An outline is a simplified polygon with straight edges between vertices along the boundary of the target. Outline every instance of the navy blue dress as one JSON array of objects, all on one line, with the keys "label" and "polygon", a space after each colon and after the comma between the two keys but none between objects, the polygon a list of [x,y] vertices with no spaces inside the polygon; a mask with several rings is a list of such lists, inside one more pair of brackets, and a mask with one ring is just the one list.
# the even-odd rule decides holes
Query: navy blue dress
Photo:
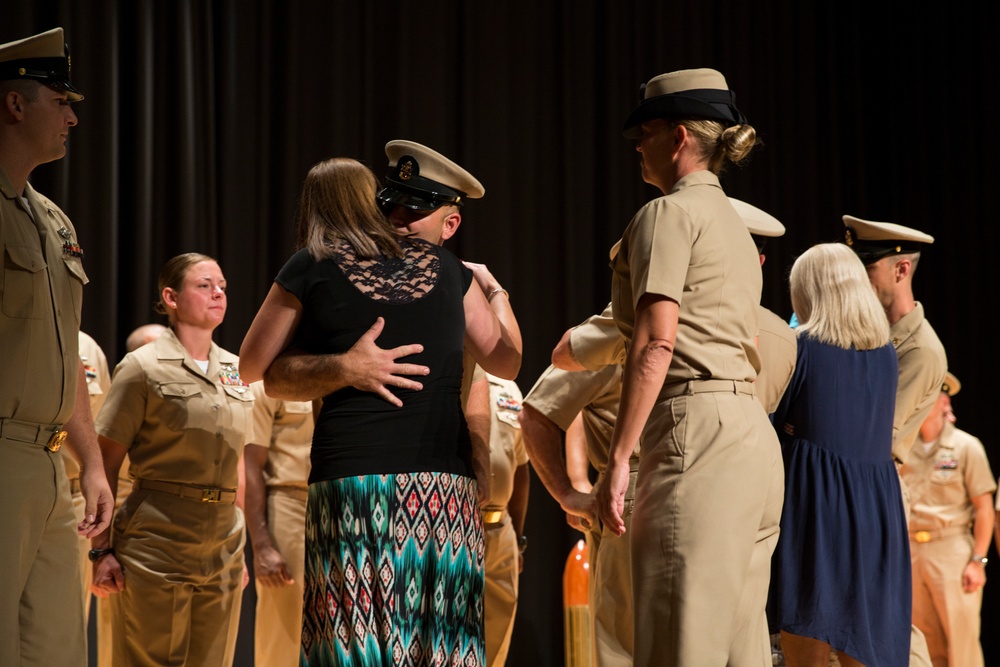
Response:
[{"label": "navy blue dress", "polygon": [[908,537],[898,476],[891,455],[893,416],[898,375],[896,354],[892,345],[869,351],[849,350],[818,342],[805,333],[799,337],[797,365],[788,388],[774,415],[785,466],[785,497],[778,543],[772,561],[772,574],[767,610],[770,628],[820,640],[867,665],[887,667],[908,666],[911,617],[911,581]]}]

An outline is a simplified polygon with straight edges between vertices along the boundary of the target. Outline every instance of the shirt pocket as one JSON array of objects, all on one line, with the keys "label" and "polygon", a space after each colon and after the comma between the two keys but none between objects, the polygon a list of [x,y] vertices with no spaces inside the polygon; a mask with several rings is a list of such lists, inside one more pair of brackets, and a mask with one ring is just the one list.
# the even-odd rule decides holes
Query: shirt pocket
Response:
[{"label": "shirt pocket", "polygon": [[38,319],[43,317],[45,308],[50,302],[48,298],[49,292],[47,265],[40,249],[29,246],[6,244],[4,261],[2,292],[2,311],[7,317],[26,319]]},{"label": "shirt pocket", "polygon": [[193,426],[192,421],[196,421],[197,402],[200,398],[202,391],[198,383],[181,381],[165,381],[158,384],[158,392],[162,398],[162,405],[157,407],[158,416],[169,429],[176,431],[181,431]]},{"label": "shirt pocket", "polygon": [[223,388],[226,394],[231,416],[231,429],[237,437],[236,441],[245,445],[247,431],[251,420],[254,397],[248,386],[224,386]]}]

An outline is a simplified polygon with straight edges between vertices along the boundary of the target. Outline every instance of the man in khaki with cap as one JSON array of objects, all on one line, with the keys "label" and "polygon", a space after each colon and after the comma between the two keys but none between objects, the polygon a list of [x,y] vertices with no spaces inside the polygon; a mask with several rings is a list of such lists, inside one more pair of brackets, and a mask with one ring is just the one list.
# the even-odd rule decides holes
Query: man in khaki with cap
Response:
[{"label": "man in khaki with cap", "polygon": [[913,582],[913,622],[924,634],[934,667],[982,667],[984,659],[980,641],[980,615],[987,557],[994,526],[993,493],[997,487],[983,446],[977,438],[955,427],[948,419],[952,398],[962,387],[954,374],[948,373],[932,408],[919,430],[919,436],[900,472],[911,495],[910,542]]},{"label": "man in khaki with cap", "polygon": [[[390,164],[384,187],[377,195],[378,203],[401,236],[415,236],[440,246],[455,234],[462,221],[461,209],[467,199],[481,198],[485,193],[483,186],[468,171],[436,151],[415,142],[396,140],[386,144],[385,150]],[[292,349],[282,353],[265,373],[264,385],[269,395],[287,400],[314,400],[346,386],[377,393],[393,404],[401,404],[388,387],[395,386],[418,390],[423,386],[412,378],[425,374],[424,367],[413,364],[397,364],[395,360],[420,351],[411,345],[383,351],[375,344],[382,327],[376,324],[344,355],[307,355]],[[504,551],[485,554],[487,562],[492,563],[496,595],[484,597],[488,659],[499,665],[505,660],[516,602],[516,589],[510,581],[517,574],[502,564],[520,563],[518,542],[509,540],[510,531],[501,516],[500,526],[509,539],[485,537]],[[494,417],[470,421],[471,440],[483,444],[472,455],[482,502],[498,507],[517,497],[510,511],[513,531],[519,541],[523,536],[523,514],[527,497],[528,471],[520,455],[514,456],[511,486],[501,481],[501,493],[495,496],[490,489],[492,424],[498,419],[496,401],[491,401],[489,407]],[[484,265],[467,262],[501,325],[520,335],[507,293]],[[467,405],[477,366],[465,355],[462,404]],[[500,575],[508,579],[506,584],[498,585]],[[511,496],[502,499],[509,489]]]},{"label": "man in khaki with cap", "polygon": [[[27,181],[35,166],[64,157],[69,129],[78,121],[69,103],[83,99],[69,81],[70,62],[61,27],[0,46],[0,254],[5,262],[0,288],[0,345],[5,351],[5,365],[0,382],[0,534],[5,535],[0,551],[0,569],[7,577],[0,589],[0,665],[85,665],[87,658],[76,530],[85,537],[101,533],[109,523],[113,502],[103,470],[90,411],[85,369],[78,355],[83,284],[88,281],[82,265],[83,254],[71,222],[55,204],[35,191]],[[86,506],[83,522],[75,522],[69,484],[58,450],[65,441],[81,466],[80,484]]]},{"label": "man in khaki with cap", "polygon": [[248,535],[253,547],[255,581],[257,596],[254,643],[255,664],[278,667],[299,665],[304,586],[306,509],[314,422],[313,403],[306,401],[285,401],[266,396],[262,381],[251,384],[255,399],[252,419],[243,456],[245,469],[245,497],[243,504]]},{"label": "man in khaki with cap", "polygon": [[[96,416],[104,402],[111,380],[106,356],[95,340],[80,330],[78,339],[79,345],[79,355],[84,367],[88,394],[88,400],[92,415]],[[84,521],[86,503],[80,488],[80,467],[77,461],[71,456],[64,454],[62,457],[70,487],[76,521]],[[91,598],[90,586],[92,570],[89,553],[91,547],[89,538],[79,535],[78,542],[80,554],[82,590],[83,596],[82,600],[85,623],[89,617]]]},{"label": "man in khaki with cap", "polygon": [[[924,314],[923,306],[914,299],[912,280],[922,249],[934,241],[933,236],[895,223],[869,221],[844,214],[845,241],[856,253],[865,266],[871,283],[890,323],[890,333],[898,361],[898,382],[894,415],[892,454],[898,468],[905,462],[924,420],[932,408],[944,381],[947,370],[947,358],[942,344]],[[923,667],[930,664],[926,642],[918,627],[912,626],[910,667]],[[909,517],[910,503],[905,481],[901,479],[904,509]]]}]

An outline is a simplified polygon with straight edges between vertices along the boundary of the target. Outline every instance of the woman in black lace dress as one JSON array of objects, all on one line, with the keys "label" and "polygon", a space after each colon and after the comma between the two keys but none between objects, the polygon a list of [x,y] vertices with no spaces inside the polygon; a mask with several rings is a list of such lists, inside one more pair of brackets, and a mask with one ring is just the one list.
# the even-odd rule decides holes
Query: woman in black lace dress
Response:
[{"label": "woman in black lace dress", "polygon": [[331,159],[312,168],[303,187],[299,216],[299,249],[279,273],[241,348],[241,369],[255,379],[288,345],[316,354],[346,353],[380,318],[385,323],[377,344],[384,349],[418,341],[422,350],[403,361],[428,367],[420,390],[399,389],[395,393],[403,406],[397,407],[381,396],[346,386],[324,397],[315,430],[306,527],[306,572],[301,664],[326,665],[439,664],[483,665],[482,617],[483,540],[470,457],[471,446],[460,404],[463,346],[467,346],[486,371],[511,376],[520,364],[520,341],[501,327],[471,273],[451,252],[416,238],[399,238],[375,204],[376,180],[370,170],[352,159]]}]

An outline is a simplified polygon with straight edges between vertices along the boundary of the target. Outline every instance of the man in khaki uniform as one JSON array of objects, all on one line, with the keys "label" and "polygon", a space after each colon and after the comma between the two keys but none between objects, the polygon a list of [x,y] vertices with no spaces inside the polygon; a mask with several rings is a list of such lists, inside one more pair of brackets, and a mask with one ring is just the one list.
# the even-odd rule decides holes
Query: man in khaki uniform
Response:
[{"label": "man in khaki uniform", "polygon": [[[571,458],[580,441],[576,438],[577,419],[582,426],[587,460],[599,472],[598,485],[608,460],[608,450],[616,419],[621,390],[621,367],[624,351],[623,341],[607,309],[603,315],[593,317],[567,332],[554,357],[567,356],[571,362],[587,369],[593,366],[599,370],[566,371],[551,365],[540,377],[526,398],[521,420],[525,439],[535,470],[553,497],[567,513],[568,522],[584,531],[587,538],[590,569],[589,601],[593,661],[600,667],[616,666],[625,667],[632,665],[633,631],[631,567],[628,535],[619,536],[604,528],[597,518],[593,495],[586,476],[571,470],[563,456],[561,431],[566,431],[566,459]],[[639,457],[636,451],[632,458],[629,485],[625,498],[624,522],[630,527]]]},{"label": "man in khaki uniform", "polygon": [[913,622],[924,634],[934,667],[982,667],[984,659],[980,641],[980,616],[986,561],[994,524],[993,492],[997,489],[982,443],[976,438],[954,427],[948,420],[951,399],[962,387],[954,374],[948,373],[934,406],[919,430],[919,437],[901,470],[911,496],[910,543],[913,579]]},{"label": "man in khaki uniform", "polygon": [[[89,403],[92,415],[96,416],[104,402],[110,383],[110,374],[105,354],[93,338],[80,330],[78,339],[79,345],[79,355],[84,367]],[[72,456],[64,454],[62,458],[70,488],[75,516],[78,522],[84,520],[86,503],[80,489],[80,466]],[[91,594],[90,586],[92,570],[89,558],[90,539],[81,535],[77,537],[80,555],[84,618],[86,622],[89,617]]]},{"label": "man in khaki uniform", "polygon": [[[56,205],[33,189],[27,180],[35,166],[64,157],[69,129],[78,121],[69,104],[83,98],[69,83],[70,63],[61,28],[0,46],[0,256],[5,261],[0,286],[0,344],[6,356],[0,383],[0,532],[5,538],[0,550],[0,569],[6,576],[0,591],[0,665],[86,665],[86,639],[76,531],[88,537],[105,529],[111,517],[112,500],[102,467],[90,412],[85,371],[77,353],[83,286],[87,281],[74,226]],[[75,522],[70,487],[58,449],[65,442],[81,465],[80,485],[86,503],[83,523]]]},{"label": "man in khaki uniform", "polygon": [[466,410],[470,431],[474,438],[480,422],[476,415],[481,415],[489,452],[489,477],[488,494],[481,504],[484,531],[485,559],[484,619],[486,644],[486,666],[501,667],[505,664],[510,645],[517,605],[520,573],[527,544],[524,528],[530,480],[527,457],[518,419],[522,409],[522,395],[516,383],[485,373],[476,366]]},{"label": "man in khaki uniform", "polygon": [[[947,363],[944,348],[924,314],[923,306],[913,298],[912,280],[922,249],[935,240],[923,232],[892,223],[866,221],[850,215],[844,215],[845,241],[865,264],[868,275],[890,323],[890,333],[898,358],[898,383],[894,418],[892,454],[898,468],[904,463],[917,436],[921,425],[933,406],[945,378]],[[912,626],[910,667],[929,667],[930,661],[925,639],[917,627]],[[901,479],[904,508],[909,519],[910,504],[905,482]]]},{"label": "man in khaki uniform", "polygon": [[[761,368],[755,381],[758,399],[769,415],[775,411],[789,383],[795,367],[797,356],[797,340],[794,332],[785,321],[763,306],[759,306],[759,327],[757,339],[757,346],[761,359]],[[730,202],[744,221],[756,245],[762,267],[766,258],[764,251],[766,239],[784,236],[785,229],[781,222],[761,209],[742,201],[730,197]]]},{"label": "man in khaki uniform", "polygon": [[314,419],[312,402],[275,400],[264,393],[262,381],[251,385],[255,398],[252,421],[244,451],[245,479],[244,513],[254,558],[254,572],[257,596],[255,623],[255,664],[278,667],[299,665],[304,582],[305,521]]}]

